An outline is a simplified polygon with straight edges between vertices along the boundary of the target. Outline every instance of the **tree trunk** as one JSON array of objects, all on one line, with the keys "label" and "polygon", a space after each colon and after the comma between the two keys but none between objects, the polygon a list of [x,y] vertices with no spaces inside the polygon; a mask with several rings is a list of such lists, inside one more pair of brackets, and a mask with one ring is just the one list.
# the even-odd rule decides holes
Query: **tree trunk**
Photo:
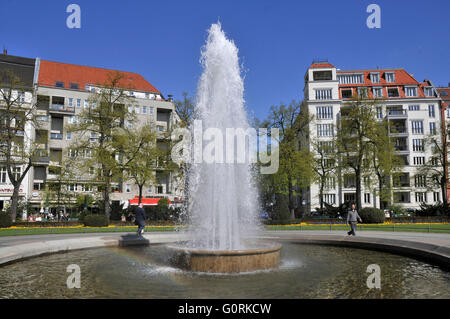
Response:
[{"label": "tree trunk", "polygon": [[360,168],[359,168],[355,170],[356,184],[356,209],[359,211],[361,208],[361,172]]},{"label": "tree trunk", "polygon": [[10,214],[11,212],[11,218],[14,223],[16,220],[18,204],[19,195],[20,183],[18,187],[14,186],[13,195],[12,193],[11,200],[11,205],[10,210],[11,208]]},{"label": "tree trunk", "polygon": [[142,184],[143,185],[138,185],[139,191],[139,198],[138,205],[142,204],[141,203],[143,188],[144,185]]},{"label": "tree trunk", "polygon": [[293,191],[293,187],[291,178],[289,178],[288,181],[289,200],[289,201],[290,219],[293,220],[295,219],[295,211]]},{"label": "tree trunk", "polygon": [[324,184],[322,181],[321,184],[319,193],[319,197],[320,209],[322,211],[324,205],[323,204],[323,194]]},{"label": "tree trunk", "polygon": [[108,219],[109,221],[111,211],[110,200],[110,189],[109,176],[106,180],[104,192],[103,196],[104,202],[104,212],[106,216]]}]

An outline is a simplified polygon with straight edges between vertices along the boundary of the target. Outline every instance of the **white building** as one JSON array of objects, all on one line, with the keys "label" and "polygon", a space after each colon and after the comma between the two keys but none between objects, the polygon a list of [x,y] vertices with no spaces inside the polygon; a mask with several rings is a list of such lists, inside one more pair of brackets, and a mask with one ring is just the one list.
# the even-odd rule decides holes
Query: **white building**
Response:
[{"label": "white building", "polygon": [[[439,188],[429,191],[416,173],[418,167],[428,161],[432,152],[424,146],[424,138],[432,131],[439,131],[441,123],[441,116],[439,108],[439,100],[430,81],[418,82],[413,76],[403,69],[350,70],[346,71],[340,70],[328,62],[314,62],[308,69],[305,76],[304,98],[310,114],[314,115],[314,119],[310,125],[310,140],[315,139],[322,141],[330,140],[336,133],[336,124],[340,114],[341,106],[355,95],[367,94],[368,98],[383,98],[382,106],[377,109],[377,119],[386,118],[397,128],[396,133],[389,134],[395,142],[396,150],[404,162],[401,172],[400,184],[393,185],[393,204],[397,204],[407,208],[418,208],[421,202],[425,202],[429,204],[442,200]],[[324,202],[336,206],[346,202],[356,202],[355,181],[352,171],[338,173],[327,184],[323,195]],[[319,184],[313,184],[306,193],[306,211],[313,211],[319,207]],[[379,207],[379,199],[377,194],[362,185],[361,203],[363,207]]]}]

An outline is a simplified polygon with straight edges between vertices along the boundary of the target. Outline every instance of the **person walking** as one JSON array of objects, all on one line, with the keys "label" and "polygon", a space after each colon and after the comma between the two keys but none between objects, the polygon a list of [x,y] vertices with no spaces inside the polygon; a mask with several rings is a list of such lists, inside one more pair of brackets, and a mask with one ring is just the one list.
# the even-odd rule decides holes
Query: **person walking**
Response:
[{"label": "person walking", "polygon": [[138,235],[142,235],[143,231],[144,231],[145,225],[146,216],[145,211],[143,208],[143,204],[141,203],[140,203],[136,210],[136,224],[138,225],[138,229],[137,233]]},{"label": "person walking", "polygon": [[352,204],[351,206],[351,210],[348,212],[347,217],[347,224],[349,224],[351,228],[352,229],[348,232],[346,233],[350,236],[351,235],[355,236],[356,235],[355,232],[356,228],[357,220],[362,223],[362,220],[358,214],[356,209],[355,208],[355,204]]}]

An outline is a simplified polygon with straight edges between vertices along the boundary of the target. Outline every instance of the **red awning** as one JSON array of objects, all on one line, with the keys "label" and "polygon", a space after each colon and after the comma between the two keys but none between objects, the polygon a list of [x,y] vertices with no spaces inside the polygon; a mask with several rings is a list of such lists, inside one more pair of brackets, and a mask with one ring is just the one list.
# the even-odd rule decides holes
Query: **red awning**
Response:
[{"label": "red awning", "polygon": [[[144,206],[157,206],[159,201],[162,198],[143,198],[142,197],[141,202]],[[130,207],[132,205],[138,205],[139,201],[139,199],[137,195],[134,199],[129,200]],[[171,202],[168,198],[169,204],[170,206]]]}]

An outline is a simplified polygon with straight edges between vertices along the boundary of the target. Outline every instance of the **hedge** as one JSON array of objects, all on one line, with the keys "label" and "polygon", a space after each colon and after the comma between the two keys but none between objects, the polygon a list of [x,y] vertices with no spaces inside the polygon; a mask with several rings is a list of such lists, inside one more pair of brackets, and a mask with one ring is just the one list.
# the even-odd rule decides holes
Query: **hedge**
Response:
[{"label": "hedge", "polygon": [[12,224],[12,220],[10,214],[6,212],[1,212],[0,210],[0,228],[6,228],[11,226]]},{"label": "hedge", "polygon": [[105,227],[109,225],[109,221],[108,218],[104,215],[96,214],[92,214],[90,215],[86,215],[83,220],[84,226],[97,227]]},{"label": "hedge", "polygon": [[362,220],[364,224],[379,223],[383,223],[385,220],[385,213],[381,210],[376,208],[370,207],[366,207],[361,209],[358,213]]}]

